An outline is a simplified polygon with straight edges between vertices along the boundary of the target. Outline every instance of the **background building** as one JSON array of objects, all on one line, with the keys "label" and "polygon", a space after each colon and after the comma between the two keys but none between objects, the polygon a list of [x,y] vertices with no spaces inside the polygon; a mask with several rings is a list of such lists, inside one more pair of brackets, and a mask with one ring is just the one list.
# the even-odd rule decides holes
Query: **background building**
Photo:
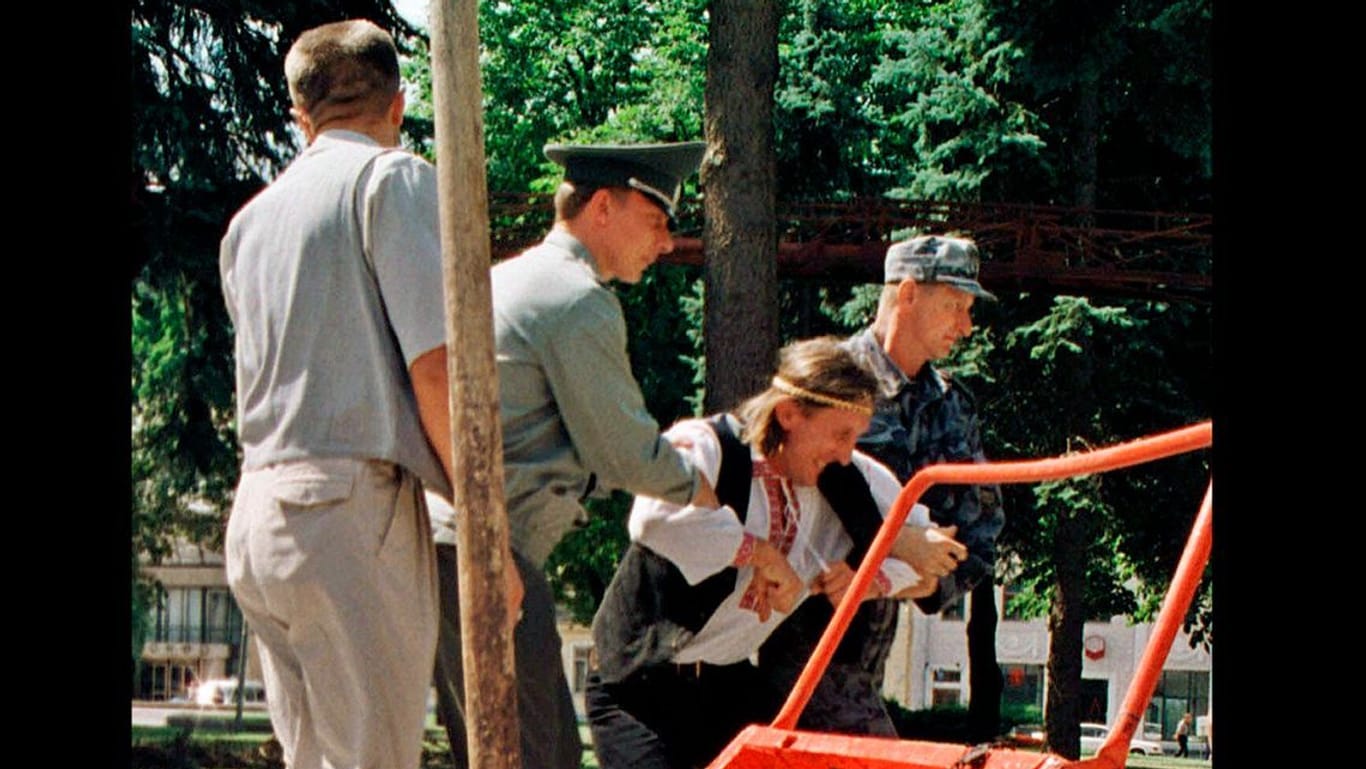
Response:
[{"label": "background building", "polygon": [[[883,694],[912,710],[948,705],[967,705],[969,674],[964,613],[966,598],[938,615],[928,616],[903,603],[896,638],[888,660]],[[1083,721],[1112,725],[1152,632],[1152,624],[1130,624],[1126,618],[1119,616],[1085,623],[1083,674]],[[1012,589],[1005,587],[996,590],[998,617],[996,649],[1005,682],[1004,703],[1044,708],[1049,634],[1046,619],[1024,619],[1005,609]],[[1170,740],[1181,717],[1187,710],[1200,717],[1212,711],[1211,654],[1202,648],[1191,649],[1189,637],[1183,632],[1176,637],[1146,716],[1145,736]]]},{"label": "background building", "polygon": [[[144,572],[159,584],[156,599],[149,612],[149,633],[143,645],[133,691],[137,699],[160,701],[191,700],[191,689],[198,681],[237,677],[243,641],[242,615],[228,589],[222,555],[197,546],[182,545],[159,566],[143,566]],[[248,666],[247,678],[260,678],[253,654]]]}]

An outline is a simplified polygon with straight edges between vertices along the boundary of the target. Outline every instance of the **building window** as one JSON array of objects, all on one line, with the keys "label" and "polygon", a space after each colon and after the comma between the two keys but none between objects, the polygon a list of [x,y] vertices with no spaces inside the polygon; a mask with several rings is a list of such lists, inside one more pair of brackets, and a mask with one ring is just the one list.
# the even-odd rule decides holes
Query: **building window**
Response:
[{"label": "building window", "polygon": [[208,588],[204,590],[205,616],[203,636],[205,642],[234,645],[240,642],[242,619],[239,609],[226,588]]},{"label": "building window", "polygon": [[587,645],[575,645],[572,649],[572,674],[573,678],[572,682],[573,692],[578,693],[584,692],[586,688],[592,647]]},{"label": "building window", "polygon": [[203,614],[203,589],[172,588],[162,591],[154,639],[159,642],[184,643],[200,642]]},{"label": "building window", "polygon": [[1196,717],[1206,715],[1209,710],[1209,692],[1210,672],[1204,671],[1164,670],[1147,709],[1145,727],[1155,731],[1160,728],[1164,739],[1174,739],[1175,728],[1185,713],[1190,712]]},{"label": "building window", "polygon": [[960,703],[960,690],[956,689],[948,689],[934,688],[932,695],[931,707],[947,707],[958,706]]},{"label": "building window", "polygon": [[162,592],[156,612],[153,641],[174,643],[215,643],[233,645],[240,643],[242,619],[239,609],[226,588],[177,588],[168,588]]},{"label": "building window", "polygon": [[1043,691],[1044,667],[1040,664],[1021,664],[1008,663],[1000,665],[1005,679],[1002,695],[1002,702],[1007,705],[1034,706],[1042,708],[1043,704]]},{"label": "building window", "polygon": [[962,671],[957,667],[936,667],[931,670],[931,692],[930,703],[931,707],[956,706],[960,704],[961,696]]}]

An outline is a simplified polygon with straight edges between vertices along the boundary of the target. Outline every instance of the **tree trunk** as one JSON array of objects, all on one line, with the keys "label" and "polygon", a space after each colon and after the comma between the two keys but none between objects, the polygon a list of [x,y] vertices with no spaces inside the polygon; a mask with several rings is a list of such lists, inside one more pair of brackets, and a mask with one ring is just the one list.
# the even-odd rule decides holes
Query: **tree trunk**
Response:
[{"label": "tree trunk", "polygon": [[732,408],[743,399],[765,388],[775,365],[778,342],[777,230],[775,216],[776,176],[772,113],[777,66],[778,4],[751,0],[713,0],[710,5],[709,43],[705,92],[705,133],[709,148],[699,176],[705,195],[703,244],[705,256],[705,303],[704,326],[705,380],[704,410],[709,413]]},{"label": "tree trunk", "polygon": [[1086,551],[1087,520],[1084,513],[1068,510],[1055,512],[1059,519],[1054,539],[1052,556],[1056,580],[1048,620],[1050,634],[1045,719],[1048,750],[1064,758],[1077,759],[1080,751],[1081,683],[1085,610],[1084,596],[1085,578],[1085,564],[1078,554]]},{"label": "tree trunk", "polygon": [[1099,65],[1092,60],[1084,60],[1082,66],[1086,75],[1080,79],[1076,117],[1076,152],[1073,160],[1076,183],[1074,205],[1086,210],[1078,224],[1082,226],[1091,226],[1093,219],[1090,212],[1097,206],[1098,172],[1098,149],[1100,138],[1100,121],[1099,86],[1097,69]]},{"label": "tree trunk", "polygon": [[995,645],[997,620],[994,582],[989,575],[973,588],[966,629],[969,672],[969,698],[967,722],[967,739],[972,744],[991,741],[1001,733],[1001,698],[1005,681],[997,661]]}]

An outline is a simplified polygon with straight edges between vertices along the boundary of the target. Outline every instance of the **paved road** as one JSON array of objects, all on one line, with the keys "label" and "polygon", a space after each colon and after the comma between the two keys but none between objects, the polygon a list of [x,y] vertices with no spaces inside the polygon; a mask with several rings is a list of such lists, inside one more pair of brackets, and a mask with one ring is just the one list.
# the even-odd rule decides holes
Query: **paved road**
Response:
[{"label": "paved road", "polygon": [[[131,723],[135,726],[166,726],[168,717],[173,715],[210,716],[217,720],[235,717],[235,709],[230,707],[224,708],[185,706],[170,706],[146,702],[133,702],[131,709]],[[259,708],[247,708],[246,713],[265,712]]]},{"label": "paved road", "polygon": [[157,706],[141,705],[135,703],[132,707],[132,725],[139,726],[166,726],[168,714],[184,712],[185,708],[161,707]]}]

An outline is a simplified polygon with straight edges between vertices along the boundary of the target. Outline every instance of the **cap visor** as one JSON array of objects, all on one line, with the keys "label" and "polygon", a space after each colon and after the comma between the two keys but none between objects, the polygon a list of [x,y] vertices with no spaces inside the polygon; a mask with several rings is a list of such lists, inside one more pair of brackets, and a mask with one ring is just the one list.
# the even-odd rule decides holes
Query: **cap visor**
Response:
[{"label": "cap visor", "polygon": [[965,278],[961,278],[950,276],[940,276],[937,281],[948,284],[965,291],[976,297],[992,301],[999,301],[995,295],[985,289],[976,281]]}]

